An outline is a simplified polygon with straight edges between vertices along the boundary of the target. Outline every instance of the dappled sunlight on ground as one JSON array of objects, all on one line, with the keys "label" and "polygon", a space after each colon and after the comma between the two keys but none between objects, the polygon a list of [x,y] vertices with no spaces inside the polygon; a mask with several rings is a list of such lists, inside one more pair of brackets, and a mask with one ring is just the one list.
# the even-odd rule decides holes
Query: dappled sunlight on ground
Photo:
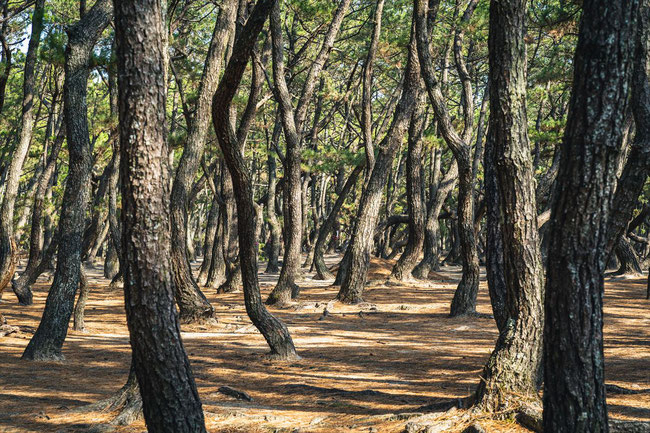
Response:
[{"label": "dappled sunlight on ground", "polygon": [[[497,334],[484,281],[481,286],[478,317],[451,318],[447,316],[459,268],[443,268],[431,281],[401,284],[385,284],[392,262],[373,261],[364,305],[348,306],[332,301],[338,289],[307,274],[299,283],[302,288],[300,302],[288,308],[271,310],[288,324],[301,359],[294,362],[268,361],[265,341],[245,316],[242,292],[220,295],[209,289],[205,293],[217,311],[219,324],[183,326],[183,339],[197,380],[210,432],[294,432],[372,432],[402,432],[406,421],[398,413],[416,412],[420,407],[440,400],[465,397],[474,389]],[[21,332],[0,339],[0,432],[86,432],[91,425],[109,421],[113,415],[102,413],[72,414],[67,410],[108,397],[122,386],[129,372],[130,350],[121,290],[109,290],[100,268],[88,271],[91,292],[86,309],[86,333],[70,331],[64,347],[65,363],[21,362],[20,355],[37,326],[49,285],[43,278],[35,287],[33,307],[20,307],[9,292],[0,307],[11,325],[20,326]],[[646,279],[608,281],[605,302],[606,382],[630,389],[650,388],[650,301],[645,300]],[[612,418],[650,420],[650,394],[610,396],[608,401]],[[520,432],[527,431],[510,422],[480,421],[489,432]],[[254,401],[239,401],[217,392],[223,384],[248,393]],[[262,289],[265,295],[272,289],[276,276],[261,275]],[[144,431],[143,421],[115,430],[122,432]]]}]

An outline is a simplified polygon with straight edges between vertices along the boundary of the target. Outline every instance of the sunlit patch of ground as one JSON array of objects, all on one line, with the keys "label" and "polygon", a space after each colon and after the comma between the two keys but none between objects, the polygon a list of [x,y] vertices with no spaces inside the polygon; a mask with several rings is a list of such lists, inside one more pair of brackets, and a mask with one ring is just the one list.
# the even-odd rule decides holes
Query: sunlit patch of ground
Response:
[{"label": "sunlit patch of ground", "polygon": [[[300,302],[291,308],[272,311],[287,323],[302,359],[295,362],[273,363],[264,357],[268,347],[246,317],[241,293],[217,295],[213,289],[205,292],[218,313],[219,325],[183,327],[183,338],[199,387],[209,431],[216,432],[339,432],[402,432],[407,421],[393,414],[414,412],[424,405],[451,398],[462,398],[472,392],[497,336],[484,281],[479,295],[479,317],[449,319],[447,315],[459,268],[445,268],[430,281],[397,285],[384,283],[393,262],[377,260],[373,264],[363,306],[347,306],[332,302],[337,291],[326,282],[313,281],[308,273],[301,282],[302,292]],[[121,291],[108,291],[108,282],[101,277],[101,269],[88,271],[91,288],[86,315],[87,333],[70,331],[64,347],[65,363],[37,363],[20,361],[20,355],[38,324],[49,285],[44,279],[35,286],[34,307],[20,307],[9,292],[0,306],[10,324],[21,327],[21,332],[0,339],[0,432],[86,432],[93,425],[111,420],[112,414],[97,413],[71,414],[67,410],[106,398],[123,386],[129,370],[130,352]],[[631,389],[650,388],[650,301],[645,300],[646,279],[608,281],[605,302],[605,340],[607,382]],[[650,394],[610,396],[608,402],[612,418],[650,421]],[[520,432],[527,431],[513,423],[478,420],[490,432]],[[249,393],[253,402],[238,401],[217,392],[224,384]],[[260,275],[264,294],[270,291],[277,276]],[[143,421],[115,430],[121,432],[143,432]],[[447,431],[459,431],[457,426]]]}]

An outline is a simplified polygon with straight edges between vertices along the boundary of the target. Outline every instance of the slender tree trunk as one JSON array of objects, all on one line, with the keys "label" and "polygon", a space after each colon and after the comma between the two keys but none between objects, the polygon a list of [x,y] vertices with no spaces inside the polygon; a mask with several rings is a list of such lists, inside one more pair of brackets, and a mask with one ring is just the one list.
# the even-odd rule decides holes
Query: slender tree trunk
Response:
[{"label": "slender tree trunk", "polygon": [[[268,261],[265,273],[277,273],[279,270],[278,262],[281,244],[280,244],[282,237],[281,227],[275,211],[276,191],[277,186],[276,163],[276,158],[271,149],[269,149],[267,162],[268,168],[268,182],[266,208],[270,230],[270,236],[269,245],[267,249]],[[282,126],[278,119],[276,122],[271,139],[273,143],[277,144],[280,136]]]},{"label": "slender tree trunk", "polygon": [[[534,172],[527,131],[526,92],[526,55],[525,36],[526,0],[503,1],[492,0],[490,8],[489,57],[490,69],[489,80],[490,114],[487,146],[492,147],[491,151],[485,153],[492,159],[485,159],[485,166],[494,165],[489,174],[495,177],[497,197],[485,197],[489,207],[497,205],[497,209],[490,209],[489,214],[498,215],[498,223],[503,222],[495,233],[501,236],[500,243],[487,245],[488,250],[495,248],[502,250],[503,264],[496,272],[503,272],[505,279],[505,307],[507,322],[500,331],[495,348],[486,365],[477,392],[477,404],[490,411],[497,411],[516,406],[518,400],[535,399],[542,353],[543,311],[543,271],[537,222]],[[496,190],[489,189],[488,195]]]},{"label": "slender tree trunk", "polygon": [[20,277],[12,282],[12,287],[21,304],[26,305],[31,305],[33,301],[30,287],[27,283],[33,276],[40,263],[43,259],[43,214],[45,206],[45,198],[47,191],[51,186],[51,182],[56,166],[56,162],[65,137],[65,127],[62,125],[53,144],[46,166],[39,178],[32,209],[32,219],[30,235],[30,242],[28,262],[23,272]]},{"label": "slender tree trunk", "polygon": [[216,235],[219,219],[219,204],[216,196],[212,201],[208,215],[203,246],[203,259],[197,279],[198,284],[206,281],[207,277],[212,261],[214,243]]},{"label": "slender tree trunk", "polygon": [[73,323],[73,330],[78,331],[85,332],[85,308],[87,301],[89,292],[89,288],[87,279],[83,270],[80,270],[79,285],[79,294],[74,308]]},{"label": "slender tree trunk", "polygon": [[335,278],[325,264],[323,256],[325,251],[327,239],[332,231],[337,220],[339,212],[343,205],[347,196],[354,187],[363,167],[358,165],[351,173],[339,194],[336,201],[333,206],[325,221],[320,228],[317,240],[314,249],[313,264],[316,270],[316,276],[313,278],[322,280]]},{"label": "slender tree trunk", "polygon": [[231,104],[254,48],[258,36],[269,13],[274,9],[275,19],[279,19],[279,6],[276,0],[260,0],[256,4],[233,48],[233,53],[218,88],[213,97],[212,111],[214,128],[236,191],[235,197],[238,216],[237,223],[240,251],[240,261],[246,309],[251,321],[262,334],[269,345],[273,356],[284,359],[296,358],[295,348],[286,326],[266,309],[261,299],[257,274],[257,254],[258,250],[256,225],[260,224],[253,200],[253,193],[251,177],[243,157],[242,146],[246,134],[235,135],[232,127],[231,112]]},{"label": "slender tree trunk", "polygon": [[22,169],[31,141],[34,124],[34,103],[36,88],[36,81],[35,72],[37,57],[43,26],[44,0],[37,0],[35,4],[31,22],[31,34],[28,45],[23,75],[23,95],[21,117],[21,123],[19,141],[14,150],[6,177],[4,196],[0,210],[0,295],[12,279],[17,263],[17,257],[16,244],[14,238],[14,211]]},{"label": "slender tree trunk", "polygon": [[426,95],[422,94],[418,106],[411,119],[409,128],[408,153],[406,162],[407,192],[408,213],[409,217],[408,240],[404,251],[392,271],[391,277],[399,281],[409,280],[413,278],[412,271],[418,263],[423,247],[425,235],[425,213],[422,189],[423,185],[422,172],[423,146],[422,140],[426,119],[424,109]]},{"label": "slender tree trunk", "polygon": [[608,419],[605,398],[603,340],[602,326],[603,322],[602,301],[607,239],[618,154],[622,145],[622,137],[635,38],[634,34],[638,1],[620,2],[589,0],[584,2],[574,63],[573,86],[552,210],[549,238],[545,309],[546,317],[544,332],[544,432],[608,432]]},{"label": "slender tree trunk", "polygon": [[[454,45],[456,63],[463,86],[463,99],[464,129],[461,134],[455,129],[443,96],[441,85],[436,79],[429,44],[427,25],[427,0],[415,0],[415,8],[418,55],[424,80],[440,132],[454,155],[458,166],[459,174],[458,211],[458,229],[463,265],[463,275],[455,293],[450,312],[451,316],[457,316],[475,312],[479,278],[479,270],[478,255],[474,231],[474,221],[473,176],[471,151],[468,141],[472,136],[473,114],[473,98],[471,94],[471,81],[461,53],[462,43],[462,30],[456,30]],[[463,23],[467,24],[478,1],[471,0],[463,16]]]},{"label": "slender tree trunk", "polygon": [[373,169],[362,195],[354,233],[348,249],[349,253],[349,268],[345,274],[337,297],[341,302],[355,304],[363,301],[362,296],[366,281],[373,238],[381,203],[383,189],[395,156],[401,146],[403,138],[406,132],[410,119],[418,104],[418,92],[420,85],[419,67],[416,50],[414,29],[412,29],[402,94],[395,110],[393,120],[388,132],[380,144],[380,149]]},{"label": "slender tree trunk", "polygon": [[187,223],[189,208],[189,191],[203,153],[210,117],[210,99],[217,86],[223,59],[230,34],[233,30],[238,0],[228,0],[222,3],[222,9],[215,25],[203,72],[199,86],[197,103],[194,115],[189,125],[188,137],[175,176],[171,194],[172,258],[174,277],[175,297],[179,308],[181,323],[199,322],[214,318],[214,310],[199,288],[192,274],[187,248]]},{"label": "slender tree trunk", "polygon": [[301,158],[303,130],[308,109],[322,71],[327,61],[344,17],[352,0],[341,0],[326,33],[319,51],[308,71],[296,109],[294,108],[291,95],[285,79],[282,33],[279,5],[271,15],[271,25],[273,60],[273,74],[275,82],[275,93],[279,103],[287,150],[284,160],[284,201],[286,210],[284,214],[284,228],[285,244],[282,269],[276,286],[265,303],[281,305],[288,303],[299,295],[299,288],[294,282],[300,271],[300,252],[302,240],[302,207]]},{"label": "slender tree trunk", "polygon": [[121,188],[122,194],[122,253],[125,278],[125,304],[133,354],[133,364],[142,397],[144,417],[149,431],[176,433],[187,432],[206,432],[203,413],[194,378],[181,339],[179,322],[174,303],[174,282],[172,274],[169,196],[169,170],[165,120],[166,92],[165,73],[166,29],[162,4],[154,1],[133,2],[116,0],[115,5],[119,95]]},{"label": "slender tree trunk", "polygon": [[89,200],[92,165],[92,151],[88,133],[87,108],[87,82],[90,70],[90,57],[95,44],[103,31],[108,25],[112,17],[111,3],[107,0],[99,0],[87,14],[68,30],[68,43],[66,51],[64,94],[64,114],[66,123],[68,150],[70,160],[59,224],[59,245],[56,270],[39,327],[23,353],[23,359],[40,360],[55,360],[64,358],[61,349],[66,336],[80,275],[81,261],[82,234],[78,227],[83,227]]}]

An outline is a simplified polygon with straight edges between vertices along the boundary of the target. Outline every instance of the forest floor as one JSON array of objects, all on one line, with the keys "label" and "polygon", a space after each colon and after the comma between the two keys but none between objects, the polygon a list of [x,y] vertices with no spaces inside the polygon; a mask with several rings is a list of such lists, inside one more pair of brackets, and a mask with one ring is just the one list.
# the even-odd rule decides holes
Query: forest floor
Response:
[{"label": "forest floor", "polygon": [[[265,341],[250,323],[243,307],[242,293],[219,295],[209,289],[205,292],[218,314],[218,324],[207,326],[183,326],[183,341],[192,363],[210,432],[400,432],[422,406],[468,395],[476,388],[483,367],[497,336],[484,279],[481,283],[477,317],[448,318],[448,310],[459,274],[457,267],[443,268],[431,281],[394,285],[385,282],[393,262],[373,259],[364,305],[351,307],[332,302],[337,290],[326,282],[314,281],[308,273],[300,282],[302,289],[300,301],[290,309],[271,309],[288,324],[301,359],[294,362],[268,361]],[[32,363],[19,360],[38,323],[50,284],[43,278],[34,286],[34,306],[20,307],[9,290],[0,306],[10,325],[18,326],[21,331],[0,339],[0,432],[87,432],[94,425],[111,421],[114,413],[69,413],[71,409],[106,398],[119,389],[128,377],[130,350],[121,290],[110,290],[99,268],[87,271],[91,290],[86,310],[86,333],[70,331],[64,346],[65,362]],[[650,388],[650,301],[645,301],[646,279],[607,279],[605,299],[605,346],[607,383],[634,390]],[[608,403],[611,418],[650,421],[650,392],[637,395],[610,395]],[[490,432],[526,432],[513,421],[473,420]],[[466,419],[447,413],[440,417],[441,431],[459,432],[470,424]],[[217,392],[220,386],[229,386],[249,394],[253,401],[241,401]],[[263,295],[270,291],[277,276],[261,275]],[[143,420],[129,426],[116,428],[117,432],[144,432]],[[338,258],[329,256],[330,264]]]}]

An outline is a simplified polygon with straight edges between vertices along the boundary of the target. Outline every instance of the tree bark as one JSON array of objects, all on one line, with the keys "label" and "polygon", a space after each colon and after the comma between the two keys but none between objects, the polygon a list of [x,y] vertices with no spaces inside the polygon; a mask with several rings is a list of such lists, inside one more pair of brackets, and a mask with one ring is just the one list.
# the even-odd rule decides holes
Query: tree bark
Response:
[{"label": "tree bark", "polygon": [[620,236],[614,250],[614,252],[619,262],[619,268],[613,275],[640,275],[642,272],[637,255],[626,236]]},{"label": "tree bark", "polygon": [[[458,216],[458,228],[463,266],[463,274],[452,301],[450,315],[457,316],[475,312],[479,278],[479,263],[474,231],[473,172],[472,168],[471,149],[467,140],[471,138],[473,111],[471,105],[472,98],[470,81],[460,53],[455,54],[457,66],[463,83],[463,92],[465,127],[461,135],[456,131],[445,103],[440,84],[436,79],[429,44],[427,25],[427,0],[415,0],[415,9],[418,56],[425,84],[441,134],[454,155],[459,169]],[[468,22],[476,5],[477,0],[471,0],[463,17],[463,22]],[[456,51],[463,40],[457,33],[455,39]]]},{"label": "tree bark", "polygon": [[66,124],[68,151],[70,160],[59,223],[59,245],[54,279],[48,295],[45,308],[39,326],[22,355],[23,359],[38,360],[59,360],[64,358],[61,349],[66,336],[79,280],[81,265],[82,234],[78,227],[83,227],[89,200],[92,165],[92,150],[88,133],[87,106],[87,82],[90,70],[90,62],[92,51],[103,30],[107,27],[112,17],[112,8],[109,0],[99,0],[87,14],[68,30],[68,43],[66,50],[64,94],[64,113]]},{"label": "tree bark", "polygon": [[549,238],[545,309],[546,318],[544,332],[544,432],[608,432],[608,420],[605,396],[602,319],[602,304],[608,225],[612,216],[611,209],[618,154],[621,149],[629,82],[632,63],[638,2],[613,2],[598,0],[583,1],[583,10],[574,62],[573,86],[552,210]]},{"label": "tree bark", "polygon": [[195,112],[188,127],[188,137],[176,171],[171,194],[172,258],[176,301],[179,307],[180,319],[183,323],[199,322],[214,319],[214,310],[199,288],[193,277],[186,247],[189,191],[203,153],[210,117],[210,99],[217,86],[223,59],[230,34],[234,31],[234,23],[238,4],[238,0],[228,0],[222,3],[222,7],[214,29],[199,87]]},{"label": "tree bark", "polygon": [[0,210],[0,296],[13,277],[17,262],[17,254],[14,236],[14,211],[22,169],[31,141],[34,124],[34,103],[36,88],[36,82],[35,71],[38,49],[40,43],[43,26],[44,0],[36,0],[31,23],[31,34],[28,45],[23,75],[23,94],[20,132],[19,141],[14,150],[6,177],[4,196]]},{"label": "tree bark", "polygon": [[[267,166],[268,164],[268,182],[266,206],[268,221],[270,228],[270,238],[267,250],[268,260],[265,273],[275,273],[279,272],[279,266],[278,261],[280,252],[282,235],[280,222],[278,220],[275,208],[277,189],[276,159],[272,149],[268,149]],[[278,112],[275,125],[273,131],[270,144],[277,145],[282,129],[281,122],[279,118],[280,114]]]},{"label": "tree bark", "polygon": [[492,0],[490,6],[489,57],[489,93],[491,110],[489,120],[488,146],[493,148],[484,166],[494,165],[489,174],[496,177],[496,188],[487,190],[486,195],[497,191],[496,197],[486,196],[489,215],[498,217],[497,222],[490,218],[490,222],[500,224],[494,233],[500,236],[500,242],[488,244],[487,249],[500,249],[504,263],[494,273],[503,272],[505,287],[505,306],[506,325],[502,327],[494,349],[484,369],[477,391],[477,403],[484,409],[494,412],[516,406],[519,400],[535,399],[542,353],[543,311],[543,270],[536,214],[534,171],[527,130],[526,93],[526,55],[525,36],[526,0],[515,0],[507,2]]},{"label": "tree bark", "polygon": [[87,279],[83,270],[81,268],[80,272],[79,283],[79,294],[74,308],[73,323],[73,329],[76,331],[85,332],[85,308],[87,301],[89,292],[89,288]]},{"label": "tree bark", "polygon": [[270,305],[285,305],[298,295],[299,289],[295,281],[301,267],[300,258],[302,235],[302,209],[301,156],[303,131],[308,109],[321,73],[327,61],[344,17],[352,0],[341,0],[326,33],[318,53],[307,73],[297,106],[294,110],[291,94],[286,83],[283,55],[282,31],[279,6],[275,8],[271,15],[271,26],[273,61],[274,90],[278,101],[286,143],[286,152],[284,160],[284,201],[285,205],[284,224],[285,245],[283,259],[283,264],[277,284],[265,302]]},{"label": "tree bark", "polygon": [[354,187],[363,167],[358,165],[351,173],[339,194],[336,201],[326,219],[320,228],[317,240],[314,249],[313,264],[317,273],[314,279],[324,280],[334,278],[334,274],[326,267],[323,256],[325,251],[327,239],[332,231],[337,220],[339,212],[343,205],[347,196]]},{"label": "tree bark", "polygon": [[236,191],[235,197],[238,215],[237,224],[240,252],[239,258],[243,283],[245,304],[248,315],[255,326],[263,335],[270,347],[272,356],[284,359],[296,358],[296,354],[294,345],[286,325],[267,310],[261,300],[257,271],[257,255],[258,251],[256,225],[262,222],[256,222],[258,217],[253,200],[252,180],[243,156],[243,144],[246,134],[236,134],[232,126],[231,111],[232,100],[238,88],[259,34],[269,13],[279,15],[279,6],[276,0],[260,0],[256,4],[233,48],[233,53],[213,98],[212,113],[214,128]]},{"label": "tree bark", "polygon": [[388,132],[379,145],[380,149],[377,156],[374,167],[362,195],[357,216],[357,221],[350,245],[348,246],[349,256],[349,268],[345,274],[339,291],[336,298],[345,303],[354,304],[362,302],[373,239],[379,213],[383,190],[389,172],[396,154],[400,148],[410,120],[418,104],[418,96],[420,85],[420,78],[416,47],[414,27],[412,27],[408,58],[404,75],[404,82],[401,97],[395,110],[392,122]]},{"label": "tree bark", "polygon": [[426,102],[426,96],[422,93],[421,100],[413,114],[410,122],[408,134],[408,153],[406,163],[407,202],[409,219],[408,240],[404,251],[392,271],[391,277],[399,281],[404,281],[413,279],[412,271],[418,263],[423,247],[425,235],[425,213],[422,190],[423,186],[422,172],[423,144],[422,140],[425,126],[426,118],[423,107]]},{"label": "tree bark", "polygon": [[170,181],[165,115],[166,97],[165,67],[166,33],[163,6],[160,2],[148,0],[135,3],[122,0],[115,0],[115,6],[119,96],[121,189],[122,195],[122,255],[124,267],[125,306],[133,356],[133,363],[143,402],[143,413],[149,431],[164,432],[206,432],[203,412],[191,368],[181,340],[179,319],[174,304],[174,280],[172,274],[169,195]]}]

